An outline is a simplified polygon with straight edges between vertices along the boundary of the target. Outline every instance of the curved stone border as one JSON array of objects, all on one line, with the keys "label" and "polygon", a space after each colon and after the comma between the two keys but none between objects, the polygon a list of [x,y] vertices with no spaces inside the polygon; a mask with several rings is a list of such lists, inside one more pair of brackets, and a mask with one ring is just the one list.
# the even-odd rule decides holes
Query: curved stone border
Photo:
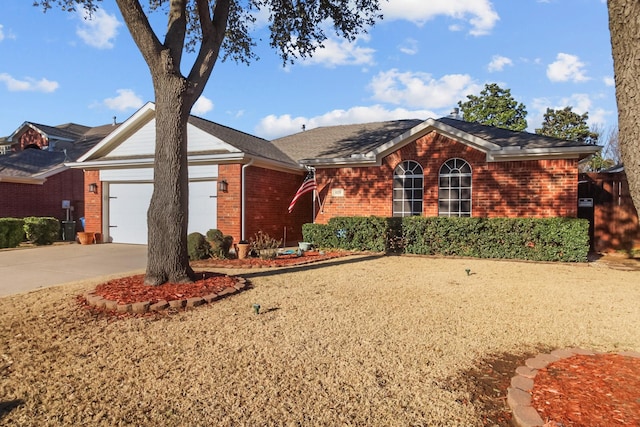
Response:
[{"label": "curved stone border", "polygon": [[89,305],[96,308],[120,313],[144,314],[150,311],[158,312],[168,309],[193,308],[212,302],[238,292],[246,288],[247,284],[246,279],[235,276],[236,284],[231,287],[227,287],[217,293],[213,293],[202,297],[194,297],[167,301],[163,300],[157,302],[153,304],[149,301],[140,302],[128,304],[120,304],[116,301],[106,299],[101,296],[96,294],[95,290],[86,292],[83,296]]},{"label": "curved stone border", "polygon": [[[531,391],[533,390],[535,377],[538,371],[545,368],[550,364],[556,361],[576,355],[587,355],[608,354],[603,352],[585,350],[578,348],[571,348],[567,349],[557,349],[548,354],[540,354],[533,358],[527,359],[524,366],[521,366],[516,369],[516,376],[512,377],[510,386],[507,391],[507,401],[513,414],[513,422],[516,427],[542,427],[546,424],[536,410],[531,404],[532,400]],[[640,358],[640,353],[627,351],[629,352],[614,353],[625,356]]]}]

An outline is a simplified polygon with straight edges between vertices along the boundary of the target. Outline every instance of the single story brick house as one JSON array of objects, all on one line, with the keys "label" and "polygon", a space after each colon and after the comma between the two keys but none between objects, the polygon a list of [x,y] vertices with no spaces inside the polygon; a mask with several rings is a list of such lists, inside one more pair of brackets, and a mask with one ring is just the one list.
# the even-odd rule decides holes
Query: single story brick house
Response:
[{"label": "single story brick house", "polygon": [[[45,216],[54,217],[60,220],[72,219],[76,220],[84,215],[84,177],[81,170],[70,169],[65,163],[77,159],[100,141],[117,126],[111,125],[92,127],[70,123],[57,126],[50,126],[29,122],[25,122],[9,136],[1,139],[0,144],[0,217],[10,217]],[[62,204],[65,200],[69,202],[68,209],[64,209]]]},{"label": "single story brick house", "polygon": [[[250,238],[260,230],[289,243],[300,240],[302,224],[314,221],[324,223],[335,216],[403,216],[562,217],[577,217],[578,161],[599,151],[597,146],[474,124],[453,118],[393,121],[317,128],[269,141],[196,117],[191,116],[188,127],[190,198],[189,232],[217,228],[237,240]],[[155,112],[153,103],[148,103],[77,161],[67,165],[85,171],[85,213],[87,230],[100,233],[105,241],[128,243],[146,243],[146,212],[152,191],[155,131]],[[317,198],[308,193],[296,205],[290,215],[286,209],[307,173],[308,169],[314,170],[318,187]]]}]

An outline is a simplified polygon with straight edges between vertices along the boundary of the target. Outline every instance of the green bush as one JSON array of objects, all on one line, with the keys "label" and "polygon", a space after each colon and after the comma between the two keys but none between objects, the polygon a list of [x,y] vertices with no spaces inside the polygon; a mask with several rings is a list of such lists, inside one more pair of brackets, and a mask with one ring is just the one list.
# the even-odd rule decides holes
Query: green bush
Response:
[{"label": "green bush", "polygon": [[209,229],[206,234],[206,239],[209,243],[211,248],[210,250],[211,256],[224,259],[229,258],[229,253],[233,243],[233,237],[229,235],[224,235],[220,230],[216,229]]},{"label": "green bush", "polygon": [[585,262],[589,251],[588,220],[569,218],[548,218],[544,219],[522,218],[486,218],[424,217],[386,218],[373,217],[334,217],[326,224],[303,224],[303,239],[317,247],[364,251],[381,251],[429,255],[452,255],[482,258],[495,258],[551,261]]},{"label": "green bush", "polygon": [[453,218],[437,217],[433,218],[415,217],[408,217],[403,219],[402,227],[406,253],[434,255],[452,255],[488,258],[521,259],[525,260],[582,262],[586,261],[589,248],[588,221],[583,219],[563,218],[547,218],[543,219],[523,218]]},{"label": "green bush", "polygon": [[339,217],[331,218],[327,224],[303,224],[303,240],[312,243],[315,247],[328,248],[337,248],[347,250],[382,252],[388,249],[391,238],[397,235],[400,223],[392,218],[371,216],[367,217]]},{"label": "green bush", "polygon": [[0,218],[0,248],[11,248],[19,246],[19,244],[25,240],[24,223],[23,219],[13,218]]},{"label": "green bush", "polygon": [[193,261],[198,260],[209,258],[211,255],[211,247],[203,234],[196,232],[188,234],[187,239],[188,253],[189,259]]},{"label": "green bush", "polygon": [[24,230],[27,240],[37,245],[50,245],[59,239],[61,230],[60,222],[58,219],[51,217],[24,217]]}]

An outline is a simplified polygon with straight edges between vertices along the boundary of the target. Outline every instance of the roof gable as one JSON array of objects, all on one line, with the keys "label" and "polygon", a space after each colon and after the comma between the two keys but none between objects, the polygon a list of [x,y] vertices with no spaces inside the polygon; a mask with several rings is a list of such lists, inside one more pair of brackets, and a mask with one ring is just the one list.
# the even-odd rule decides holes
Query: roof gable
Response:
[{"label": "roof gable", "polygon": [[415,120],[404,120],[318,128],[281,138],[273,141],[276,146],[300,163],[321,167],[350,166],[380,164],[385,156],[431,132],[435,132],[485,153],[488,162],[515,160],[526,160],[534,158],[583,158],[598,151],[600,147],[573,141],[567,141],[524,132],[517,132],[449,118]]},{"label": "roof gable", "polygon": [[[278,150],[268,141],[198,117],[190,116],[187,127],[188,150],[190,162],[200,162],[243,161],[246,157],[257,158],[262,161],[268,161],[280,163],[293,168],[300,167],[285,154]],[[110,134],[85,155],[80,158],[74,167],[87,166],[106,167],[126,164],[131,165],[152,165],[155,151],[155,104],[147,103],[122,124],[119,128]]]}]

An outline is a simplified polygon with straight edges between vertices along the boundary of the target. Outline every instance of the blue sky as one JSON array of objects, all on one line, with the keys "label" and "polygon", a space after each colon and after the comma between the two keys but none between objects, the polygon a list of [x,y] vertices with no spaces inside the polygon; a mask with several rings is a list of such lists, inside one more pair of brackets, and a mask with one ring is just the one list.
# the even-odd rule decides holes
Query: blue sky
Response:
[{"label": "blue sky", "polygon": [[[487,82],[509,89],[516,100],[525,104],[530,132],[541,125],[545,109],[572,106],[575,112],[589,112],[589,124],[607,132],[618,125],[606,0],[382,0],[384,20],[351,44],[331,37],[314,57],[285,67],[266,41],[258,44],[256,52],[260,59],[249,66],[232,62],[218,62],[201,99],[194,105],[193,114],[242,131],[270,139],[300,131],[303,124],[309,129],[320,126],[409,118],[427,119],[445,116],[468,94],[478,94]],[[105,0],[92,21],[84,20],[82,14],[50,10],[46,14],[26,1],[3,2],[0,26],[0,136],[9,136],[25,121],[51,125],[73,122],[91,126],[124,121],[147,101],[154,101],[149,71],[127,30],[113,0]],[[256,34],[267,40],[263,19],[259,19]],[[164,16],[157,14],[153,18],[159,31],[163,31]]]}]

